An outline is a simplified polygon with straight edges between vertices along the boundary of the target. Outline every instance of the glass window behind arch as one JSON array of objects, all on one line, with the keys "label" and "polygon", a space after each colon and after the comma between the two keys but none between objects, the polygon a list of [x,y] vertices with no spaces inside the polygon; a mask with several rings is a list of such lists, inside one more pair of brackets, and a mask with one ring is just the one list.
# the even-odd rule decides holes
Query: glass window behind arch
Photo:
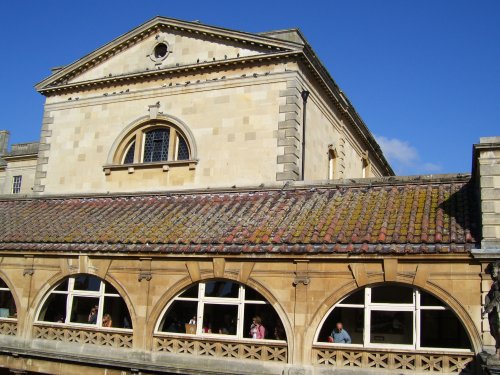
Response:
[{"label": "glass window behind arch", "polygon": [[170,128],[163,128],[149,131],[145,135],[144,153],[143,162],[149,162],[164,161],[168,160],[168,153],[170,137]]}]

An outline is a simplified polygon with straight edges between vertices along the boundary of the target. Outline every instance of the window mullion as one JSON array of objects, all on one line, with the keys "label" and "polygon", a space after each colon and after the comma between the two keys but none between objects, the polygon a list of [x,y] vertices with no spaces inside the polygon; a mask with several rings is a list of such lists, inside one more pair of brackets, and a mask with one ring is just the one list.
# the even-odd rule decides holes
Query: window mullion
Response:
[{"label": "window mullion", "polygon": [[66,324],[71,322],[70,318],[71,316],[72,309],[73,295],[71,292],[67,292],[66,310],[66,314],[65,321]]},{"label": "window mullion", "polygon": [[175,154],[177,145],[177,137],[175,129],[172,127],[170,127],[169,142],[168,155],[167,160],[172,161],[172,160],[176,160]]},{"label": "window mullion", "polygon": [[197,314],[197,318],[196,335],[200,335],[204,332],[202,332],[204,319],[204,303],[202,298],[203,298],[205,291],[205,283],[199,283],[198,292]]},{"label": "window mullion", "polygon": [[415,289],[415,306],[416,304],[414,316],[415,324],[415,334],[414,341],[415,347],[416,349],[420,349],[420,343],[421,321],[421,310],[420,306],[421,300],[421,296],[419,290]]},{"label": "window mullion", "polygon": [[136,146],[134,158],[134,162],[141,163],[145,162],[144,157],[144,149],[145,139],[146,133],[141,130],[137,131],[135,136],[136,142]]},{"label": "window mullion", "polygon": [[365,347],[369,345],[370,344],[371,322],[371,311],[370,307],[371,303],[371,288],[366,288],[365,291],[365,304],[364,321],[363,342],[363,346]]},{"label": "window mullion", "polygon": [[99,307],[97,316],[96,327],[102,328],[102,323],[104,304],[104,294],[102,293],[100,293],[99,298]]},{"label": "window mullion", "polygon": [[99,299],[99,300],[98,321],[96,322],[98,327],[102,327],[102,319],[104,314],[105,296],[105,283],[106,282],[102,281],[100,282]]},{"label": "window mullion", "polygon": [[237,330],[236,334],[237,338],[243,339],[244,333],[244,319],[245,297],[245,288],[242,284],[239,287],[239,300],[238,307],[237,326]]}]

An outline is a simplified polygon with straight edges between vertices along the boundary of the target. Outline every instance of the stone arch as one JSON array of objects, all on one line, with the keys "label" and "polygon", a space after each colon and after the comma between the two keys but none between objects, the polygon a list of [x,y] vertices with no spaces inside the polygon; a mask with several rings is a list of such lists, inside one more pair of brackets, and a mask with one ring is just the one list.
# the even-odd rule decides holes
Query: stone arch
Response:
[{"label": "stone arch", "polygon": [[59,272],[48,279],[42,288],[38,290],[34,298],[33,298],[29,312],[25,318],[25,325],[27,332],[27,337],[31,337],[31,328],[35,322],[46,298],[51,291],[67,278],[79,275],[90,275],[98,278],[103,281],[108,283],[116,289],[123,300],[124,301],[130,315],[133,331],[137,325],[137,315],[131,300],[124,286],[114,277],[108,274],[104,276],[90,270],[86,272],[77,271],[73,272]]},{"label": "stone arch", "polygon": [[163,121],[176,127],[183,133],[190,147],[191,157],[192,160],[197,160],[198,156],[198,153],[194,135],[188,125],[177,117],[171,115],[158,113],[156,117],[152,118],[148,115],[139,117],[128,124],[119,134],[115,139],[110,149],[107,157],[106,164],[115,164],[115,156],[120,147],[130,134],[139,128],[146,125],[153,120]]},{"label": "stone arch", "polygon": [[[368,277],[366,284],[358,286],[354,280],[346,283],[338,288],[320,304],[318,309],[312,317],[309,323],[309,328],[306,333],[304,342],[308,348],[312,348],[317,333],[321,328],[321,324],[334,305],[338,303],[341,299],[363,288],[383,285],[384,283],[397,284],[413,288],[418,288],[433,295],[446,304],[453,312],[466,330],[468,335],[474,352],[479,353],[482,349],[482,343],[480,335],[472,319],[463,306],[452,295],[442,288],[430,282],[423,284],[409,282],[403,277],[399,277],[394,281],[386,282],[378,275],[372,277]],[[310,358],[311,354],[309,351],[308,355]]]},{"label": "stone arch", "polygon": [[239,281],[237,275],[226,274],[222,277],[203,277],[199,280],[193,282],[189,276],[187,276],[178,281],[172,286],[160,297],[155,305],[152,309],[147,322],[145,332],[147,339],[146,350],[152,350],[153,336],[157,325],[163,314],[168,303],[185,289],[197,283],[215,280],[227,280],[250,287],[259,292],[274,309],[282,323],[286,334],[289,359],[291,356],[293,345],[293,332],[292,325],[288,316],[283,308],[277,299],[268,288],[254,279],[250,278],[245,282]]}]

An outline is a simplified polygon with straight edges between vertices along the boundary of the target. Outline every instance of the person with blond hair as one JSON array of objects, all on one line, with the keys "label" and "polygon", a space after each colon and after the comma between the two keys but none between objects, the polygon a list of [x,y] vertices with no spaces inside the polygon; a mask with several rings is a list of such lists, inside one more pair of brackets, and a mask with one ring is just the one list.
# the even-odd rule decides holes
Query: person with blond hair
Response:
[{"label": "person with blond hair", "polygon": [[105,327],[112,327],[112,319],[110,315],[111,314],[104,314],[103,317],[102,322],[102,326]]}]

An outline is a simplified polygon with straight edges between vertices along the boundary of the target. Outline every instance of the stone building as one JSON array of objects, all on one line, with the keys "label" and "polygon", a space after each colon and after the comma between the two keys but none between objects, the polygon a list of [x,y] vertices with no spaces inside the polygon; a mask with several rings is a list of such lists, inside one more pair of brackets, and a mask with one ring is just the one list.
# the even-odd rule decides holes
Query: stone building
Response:
[{"label": "stone building", "polygon": [[[481,373],[479,354],[496,346],[481,308],[492,284],[487,268],[498,256],[500,232],[500,138],[483,138],[474,148],[472,174],[396,177],[372,135],[297,29],[252,34],[189,22],[157,17],[67,66],[56,69],[35,88],[47,98],[39,143],[8,146],[8,132],[0,132],[0,225],[0,366],[8,373],[98,373],[327,374],[334,370],[355,373]],[[340,321],[351,338],[345,342],[331,342],[332,332]]]}]

